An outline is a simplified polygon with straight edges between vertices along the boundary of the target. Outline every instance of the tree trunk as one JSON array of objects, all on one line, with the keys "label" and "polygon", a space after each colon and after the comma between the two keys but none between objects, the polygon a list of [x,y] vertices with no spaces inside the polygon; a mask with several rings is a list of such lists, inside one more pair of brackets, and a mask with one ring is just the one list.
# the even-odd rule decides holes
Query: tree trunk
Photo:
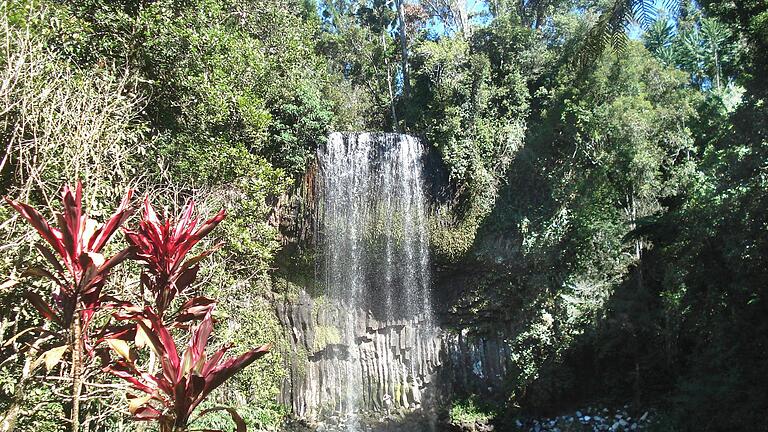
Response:
[{"label": "tree trunk", "polygon": [[24,364],[22,368],[22,372],[16,384],[11,404],[0,417],[0,432],[11,432],[15,430],[16,423],[21,412],[22,406],[29,382],[35,372],[40,366],[43,360],[39,358],[39,350],[42,340],[38,338],[32,344],[29,351],[25,355]]},{"label": "tree trunk", "polygon": [[714,47],[715,65],[715,70],[716,86],[717,90],[721,90],[721,81],[720,77],[721,73],[720,68],[718,52],[717,47]]},{"label": "tree trunk", "polygon": [[[22,371],[22,375],[16,384],[11,405],[7,409],[0,419],[0,432],[11,432],[15,430],[16,423],[21,412],[22,403],[27,389],[27,385],[30,377],[36,368],[33,362],[33,355],[27,355],[24,364]],[[36,350],[32,350],[32,352],[36,352]]]},{"label": "tree trunk", "polygon": [[403,92],[405,99],[409,98],[411,91],[409,78],[408,61],[407,32],[404,10],[404,0],[397,0],[397,9],[399,25],[399,35],[401,51],[402,72],[403,82]]},{"label": "tree trunk", "polygon": [[[393,130],[398,133],[398,121],[396,113],[395,104],[395,100],[392,82],[391,71],[390,65],[386,55],[384,55],[385,69],[386,69],[387,79],[388,92],[390,101],[390,107],[393,124]],[[383,32],[381,35],[381,41],[384,52],[386,52],[386,40]]]},{"label": "tree trunk", "polygon": [[185,426],[178,426],[174,424],[172,419],[170,422],[162,422],[162,420],[159,424],[159,428],[160,432],[187,432],[188,428]]},{"label": "tree trunk", "polygon": [[469,14],[467,8],[466,0],[454,0],[453,5],[454,10],[453,13],[456,18],[454,18],[458,21],[457,26],[462,35],[465,39],[469,37],[471,32],[471,28],[469,24]]},{"label": "tree trunk", "polygon": [[641,383],[641,372],[639,360],[636,357],[635,364],[635,371],[634,376],[635,374],[634,391],[634,400],[635,408],[640,407],[642,398],[641,389],[642,388]]},{"label": "tree trunk", "polygon": [[10,432],[15,430],[15,425],[21,410],[21,406],[18,399],[14,393],[14,400],[12,403],[0,419],[0,432]]},{"label": "tree trunk", "polygon": [[83,383],[82,378],[83,347],[82,332],[82,325],[79,312],[75,312],[71,326],[72,348],[72,363],[71,367],[72,389],[72,406],[70,419],[72,432],[78,432],[80,425],[79,419],[80,397],[82,390]]}]

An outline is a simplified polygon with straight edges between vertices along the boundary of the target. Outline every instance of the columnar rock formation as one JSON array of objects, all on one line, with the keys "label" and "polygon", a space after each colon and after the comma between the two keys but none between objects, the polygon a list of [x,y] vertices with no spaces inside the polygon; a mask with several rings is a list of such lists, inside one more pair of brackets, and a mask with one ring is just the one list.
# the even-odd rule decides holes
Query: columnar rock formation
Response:
[{"label": "columnar rock formation", "polygon": [[[343,340],[339,329],[343,327],[347,310],[340,306],[324,302],[316,302],[303,293],[299,300],[279,306],[280,319],[291,328],[294,351],[302,353],[291,366],[291,381],[284,390],[284,402],[291,405],[296,416],[312,421],[321,421],[329,417],[347,417],[348,422],[354,423],[355,419],[350,414],[384,414],[422,409],[429,406],[433,397],[432,393],[440,364],[441,340],[423,315],[389,322],[379,321],[369,312],[357,322],[352,330],[352,344]],[[350,404],[350,396],[354,398]]]}]

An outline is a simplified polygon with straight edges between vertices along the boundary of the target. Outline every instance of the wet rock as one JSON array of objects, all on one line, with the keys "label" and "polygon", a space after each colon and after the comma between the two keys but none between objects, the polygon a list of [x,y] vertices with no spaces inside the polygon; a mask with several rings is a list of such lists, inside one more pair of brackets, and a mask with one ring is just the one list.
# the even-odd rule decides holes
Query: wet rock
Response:
[{"label": "wet rock", "polygon": [[[607,408],[589,408],[575,411],[574,416],[568,414],[551,418],[516,419],[515,425],[520,429],[530,432],[559,432],[564,425],[566,431],[586,431],[599,432],[603,431],[618,432],[624,432],[644,430],[651,422],[653,416],[650,411],[646,411],[642,416],[633,420],[633,416],[628,412],[629,408],[614,410]],[[571,426],[575,421],[583,425],[576,429]],[[601,415],[594,414],[599,412]]]}]

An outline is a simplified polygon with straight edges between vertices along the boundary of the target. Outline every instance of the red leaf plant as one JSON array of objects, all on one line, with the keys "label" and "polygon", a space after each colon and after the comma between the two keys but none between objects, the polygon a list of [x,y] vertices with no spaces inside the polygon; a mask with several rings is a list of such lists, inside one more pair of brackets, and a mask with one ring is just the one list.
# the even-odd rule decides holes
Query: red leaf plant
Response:
[{"label": "red leaf plant", "polygon": [[79,412],[81,392],[86,379],[83,374],[85,365],[83,351],[93,352],[89,343],[88,327],[93,316],[102,303],[101,293],[110,270],[126,259],[131,252],[131,248],[125,249],[106,259],[101,252],[119,227],[131,214],[130,202],[133,192],[129,189],[116,211],[103,225],[82,212],[82,184],[78,182],[74,190],[65,184],[62,193],[62,212],[56,215],[58,227],[52,227],[41,214],[30,205],[5,198],[9,205],[33,226],[51,248],[39,243],[35,246],[51,266],[51,270],[35,267],[28,269],[23,276],[42,276],[54,282],[51,304],[35,293],[29,291],[26,296],[43,317],[70,331],[67,343],[43,354],[48,358],[48,353],[59,353],[49,357],[58,362],[65,349],[72,349],[70,376],[72,383],[70,418],[73,432],[79,429],[80,419]]},{"label": "red leaf plant", "polygon": [[185,261],[187,254],[202,238],[213,230],[226,216],[225,210],[220,210],[215,216],[200,224],[198,219],[194,217],[195,202],[190,200],[180,216],[175,219],[164,217],[164,222],[159,219],[147,196],[144,202],[143,217],[136,231],[125,230],[127,241],[137,249],[136,257],[147,265],[141,276],[142,289],[148,289],[155,297],[155,310],[162,317],[174,298],[192,284],[199,270],[199,261],[214,251],[217,246]]},{"label": "red leaf plant", "polygon": [[27,270],[25,274],[45,277],[53,281],[55,285],[51,305],[36,293],[28,292],[27,297],[44,318],[55,322],[65,328],[69,328],[77,311],[80,313],[81,329],[86,330],[93,315],[101,303],[101,291],[105,283],[109,271],[129,256],[132,248],[126,248],[107,259],[100,253],[118,228],[131,214],[130,202],[133,192],[129,189],[113,215],[105,223],[100,224],[82,211],[82,184],[78,182],[74,191],[68,185],[63,187],[62,198],[63,209],[57,216],[58,228],[51,226],[41,214],[28,204],[18,202],[5,197],[5,201],[33,226],[51,248],[39,243],[35,246],[52,267],[53,271],[35,267]]},{"label": "red leaf plant", "polygon": [[[190,338],[185,351],[180,353],[168,329],[160,317],[149,307],[125,306],[113,316],[118,320],[135,322],[138,326],[130,326],[134,331],[127,331],[107,341],[119,357],[106,367],[106,371],[128,382],[133,389],[143,395],[130,395],[129,410],[136,420],[158,421],[161,432],[186,431],[193,411],[215,388],[268,352],[270,345],[264,345],[238,356],[224,360],[224,355],[233,345],[227,344],[206,358],[205,351],[208,339],[213,329],[213,317],[214,306],[208,307],[203,320],[190,331]],[[128,347],[127,342],[136,339],[139,332],[159,360],[161,370],[154,374],[142,371],[136,363],[136,353]],[[245,425],[235,411],[229,408],[217,408],[228,411],[237,424],[237,431],[245,431]]]}]

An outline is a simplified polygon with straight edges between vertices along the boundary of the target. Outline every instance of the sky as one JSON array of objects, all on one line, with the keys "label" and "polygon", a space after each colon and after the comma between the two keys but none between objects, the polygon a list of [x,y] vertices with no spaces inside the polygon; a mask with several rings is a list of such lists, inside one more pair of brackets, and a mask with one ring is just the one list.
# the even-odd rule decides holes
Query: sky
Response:
[{"label": "sky", "polygon": [[[475,25],[483,25],[489,23],[489,13],[487,0],[465,0],[467,5],[468,12],[471,18],[471,22]],[[444,23],[434,17],[427,25],[428,31],[437,37],[446,35],[446,29]],[[627,27],[628,36],[632,39],[639,39],[642,35],[643,31],[640,25],[636,23],[630,23]],[[658,11],[665,10],[668,3],[684,0],[654,0],[654,8]],[[321,0],[317,0],[318,5],[318,9],[322,9]],[[406,3],[414,3],[418,0],[406,0]],[[670,24],[675,25],[674,19],[670,18]]]},{"label": "sky", "polygon": [[[483,24],[488,18],[488,8],[485,0],[466,0],[467,4],[467,10],[473,24]],[[438,20],[433,18],[427,27],[430,32],[433,32],[437,35],[446,35],[446,30],[444,24]]]},{"label": "sky", "polygon": [[[488,24],[489,18],[487,0],[466,0],[469,14],[474,19],[470,20],[476,25]],[[628,36],[632,39],[640,39],[643,33],[642,27],[637,23],[630,23],[627,27]],[[427,28],[437,35],[445,35],[445,28],[443,23],[436,19],[432,19]],[[660,11],[667,9],[666,5],[673,2],[681,0],[654,0],[653,6],[655,10]],[[673,26],[675,23],[674,19],[670,18],[670,22]]]}]

